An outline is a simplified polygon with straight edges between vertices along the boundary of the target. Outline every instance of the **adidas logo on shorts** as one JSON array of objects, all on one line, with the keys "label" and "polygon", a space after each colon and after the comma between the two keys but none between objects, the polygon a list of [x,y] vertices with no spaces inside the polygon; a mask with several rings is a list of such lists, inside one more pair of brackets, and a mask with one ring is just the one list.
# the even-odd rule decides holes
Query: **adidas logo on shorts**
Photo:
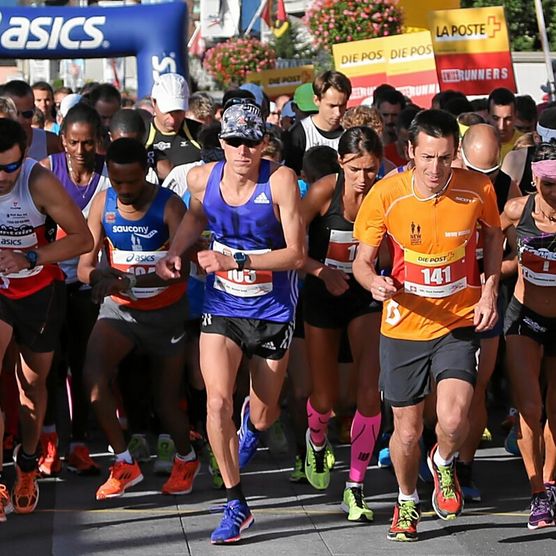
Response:
[{"label": "adidas logo on shorts", "polygon": [[275,344],[271,341],[265,343],[260,347],[265,348],[271,350],[276,350],[276,348]]},{"label": "adidas logo on shorts", "polygon": [[264,192],[261,192],[254,200],[253,202],[256,204],[270,204],[270,202],[268,198]]}]

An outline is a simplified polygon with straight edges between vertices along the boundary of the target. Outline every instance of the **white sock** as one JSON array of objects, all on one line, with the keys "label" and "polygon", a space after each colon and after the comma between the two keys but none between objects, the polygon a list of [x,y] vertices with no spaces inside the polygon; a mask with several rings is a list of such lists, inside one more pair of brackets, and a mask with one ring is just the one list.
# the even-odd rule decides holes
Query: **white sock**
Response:
[{"label": "white sock", "polygon": [[193,447],[191,447],[191,449],[189,453],[185,455],[182,455],[178,453],[177,452],[175,456],[177,460],[189,462],[187,461],[193,461],[197,458],[196,453]]},{"label": "white sock", "polygon": [[414,501],[417,505],[420,501],[420,499],[417,490],[416,490],[411,494],[407,495],[403,493],[400,489],[399,491],[398,498],[398,502],[401,503],[405,501]]},{"label": "white sock", "polygon": [[345,485],[345,488],[352,488],[363,489],[363,485],[362,483],[347,481]]},{"label": "white sock", "polygon": [[442,466],[446,467],[451,465],[454,459],[454,455],[451,456],[449,460],[447,460],[443,459],[440,455],[440,453],[438,447],[435,451],[433,458],[434,463],[438,466]]},{"label": "white sock", "polygon": [[123,452],[118,454],[115,454],[116,459],[116,463],[117,462],[123,461],[128,464],[132,464],[133,463],[133,459],[128,449]]},{"label": "white sock", "polygon": [[48,434],[57,432],[56,431],[56,425],[48,425],[42,427],[42,432]]}]

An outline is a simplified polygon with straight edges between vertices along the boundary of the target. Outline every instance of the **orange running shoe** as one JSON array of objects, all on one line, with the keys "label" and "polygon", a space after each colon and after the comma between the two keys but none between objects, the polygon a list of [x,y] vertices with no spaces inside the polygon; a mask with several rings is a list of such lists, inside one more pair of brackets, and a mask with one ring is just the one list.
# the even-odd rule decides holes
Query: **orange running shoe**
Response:
[{"label": "orange running shoe", "polygon": [[68,470],[69,470],[79,475],[96,475],[100,474],[100,466],[94,462],[86,445],[80,443],[73,448],[66,460]]},{"label": "orange running shoe", "polygon": [[41,433],[40,438],[40,443],[42,451],[38,461],[38,469],[42,477],[50,477],[58,475],[61,471],[62,465],[58,452],[58,436],[56,432],[50,433]]},{"label": "orange running shoe", "polygon": [[33,512],[37,505],[39,498],[39,487],[37,482],[38,472],[36,469],[28,472],[23,472],[17,463],[17,457],[22,445],[17,445],[13,454],[14,466],[16,470],[16,479],[12,491],[12,496],[13,506],[16,513],[25,514]]},{"label": "orange running shoe", "polygon": [[137,461],[129,464],[124,461],[117,461],[110,468],[110,475],[108,479],[104,484],[100,486],[96,493],[96,499],[101,500],[120,496],[124,493],[126,489],[139,483],[144,479]]},{"label": "orange running shoe", "polygon": [[4,484],[0,484],[0,522],[6,522],[6,515],[13,512],[13,504],[12,504],[8,488]]},{"label": "orange running shoe", "polygon": [[184,461],[175,457],[171,475],[162,488],[162,493],[171,495],[188,494],[192,491],[193,486],[193,482],[200,469],[201,464],[198,458],[191,461]]},{"label": "orange running shoe", "polygon": [[463,495],[459,483],[456,472],[455,458],[449,466],[439,466],[434,463],[434,455],[438,448],[438,443],[431,450],[428,459],[428,465],[434,480],[434,490],[432,496],[432,502],[433,508],[438,516],[444,520],[453,520],[462,512],[464,503]]}]

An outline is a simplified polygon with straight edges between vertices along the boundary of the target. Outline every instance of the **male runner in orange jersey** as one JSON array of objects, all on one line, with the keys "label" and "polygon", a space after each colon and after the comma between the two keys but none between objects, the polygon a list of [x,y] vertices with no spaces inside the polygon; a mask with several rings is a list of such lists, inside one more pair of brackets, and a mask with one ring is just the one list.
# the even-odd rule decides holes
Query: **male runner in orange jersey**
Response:
[{"label": "male runner in orange jersey", "polygon": [[[454,456],[469,431],[467,418],[476,376],[476,343],[474,331],[490,330],[497,320],[496,303],[502,252],[502,238],[495,194],[489,178],[464,170],[450,168],[458,146],[459,134],[456,120],[447,112],[426,109],[416,116],[409,130],[410,146],[409,153],[415,162],[415,168],[382,181],[373,188],[365,200],[356,219],[354,233],[360,243],[353,269],[355,277],[384,305],[381,329],[381,386],[385,399],[393,405],[395,430],[390,442],[390,451],[400,490],[388,539],[402,541],[416,540],[421,507],[416,489],[420,454],[419,441],[423,427],[423,407],[433,379],[437,386],[437,444],[429,454],[429,465],[434,478],[433,507],[441,519],[453,519],[462,511],[463,499],[456,475]],[[386,233],[393,255],[392,276],[378,276],[374,267],[380,243]],[[479,221],[484,231],[484,266],[485,282],[482,288],[475,256],[476,240],[475,229]]]}]

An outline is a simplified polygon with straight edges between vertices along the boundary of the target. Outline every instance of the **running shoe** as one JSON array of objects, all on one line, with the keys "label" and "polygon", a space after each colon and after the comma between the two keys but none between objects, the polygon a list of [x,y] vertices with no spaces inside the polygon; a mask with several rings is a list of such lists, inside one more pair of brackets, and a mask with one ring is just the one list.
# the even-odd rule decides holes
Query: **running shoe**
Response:
[{"label": "running shoe", "polygon": [[304,468],[306,477],[308,481],[315,489],[324,490],[329,487],[330,479],[330,468],[329,468],[326,456],[326,448],[324,447],[320,450],[316,450],[310,438],[310,430],[307,428],[306,437],[306,454]]},{"label": "running shoe", "polygon": [[169,475],[173,472],[174,459],[176,452],[174,443],[171,437],[165,434],[158,435],[157,448],[157,454],[153,469],[156,475]]},{"label": "running shoe", "polygon": [[37,481],[38,473],[37,469],[27,472],[22,471],[17,462],[18,455],[21,445],[19,445],[14,449],[13,456],[14,466],[16,470],[16,480],[13,486],[12,493],[12,501],[14,509],[16,513],[25,514],[33,512],[37,505],[39,498],[39,487]]},{"label": "running shoe", "polygon": [[240,540],[241,532],[248,528],[253,524],[254,520],[253,516],[246,502],[238,500],[233,500],[228,502],[224,508],[224,514],[218,527],[211,533],[211,540],[212,544],[224,544],[236,542]]},{"label": "running shoe", "polygon": [[548,498],[550,503],[553,515],[556,519],[556,484],[554,483],[545,483],[545,487],[547,495]]},{"label": "running shoe", "polygon": [[83,444],[77,444],[70,452],[66,460],[68,470],[82,476],[91,476],[100,474],[100,466],[91,458],[89,450],[87,446]]},{"label": "running shoe", "polygon": [[329,470],[333,470],[335,465],[336,460],[334,451],[331,443],[330,443],[327,438],[325,448],[325,458],[326,464]]},{"label": "running shoe", "polygon": [[208,453],[209,461],[209,466],[208,468],[211,479],[212,487],[219,490],[223,488],[224,484],[222,476],[215,456],[209,444],[207,444]]},{"label": "running shoe", "polygon": [[250,406],[249,397],[246,397],[243,404],[241,412],[241,425],[238,432],[239,440],[239,466],[240,470],[247,466],[256,453],[259,441],[260,433],[251,431],[248,426],[248,422],[250,418]]},{"label": "running shoe", "polygon": [[38,469],[42,477],[53,477],[57,475],[61,472],[62,466],[58,451],[58,435],[55,431],[50,433],[41,433],[40,438],[41,454],[38,460]]},{"label": "running shoe", "polygon": [[401,502],[396,502],[394,509],[394,513],[391,526],[387,534],[387,539],[400,542],[410,542],[418,540],[417,530],[417,526],[420,520],[421,514],[421,504],[413,501],[405,501]]},{"label": "running shoe", "polygon": [[518,420],[516,417],[516,422],[511,428],[505,440],[504,445],[505,451],[515,456],[520,456],[520,450],[517,442],[518,438]]},{"label": "running shoe", "polygon": [[510,408],[507,415],[503,421],[502,420],[501,426],[504,430],[509,431],[515,423],[516,422],[518,413],[516,408],[511,407],[513,408]]},{"label": "running shoe", "polygon": [[184,461],[175,457],[170,477],[162,487],[162,494],[174,495],[189,494],[192,490],[193,486],[193,482],[201,467],[200,460],[197,458],[191,461]]},{"label": "running shoe", "polygon": [[434,482],[434,490],[432,496],[432,504],[435,511],[440,518],[444,520],[453,520],[460,514],[463,509],[463,496],[458,481],[455,466],[455,459],[449,466],[437,466],[434,462],[434,455],[438,447],[437,443],[431,450],[428,460],[429,467],[433,476]]},{"label": "running shoe", "polygon": [[303,459],[300,455],[296,455],[294,463],[294,467],[292,471],[289,476],[289,481],[295,483],[302,483],[307,482],[307,479],[304,468],[304,463]]},{"label": "running shoe", "polygon": [[532,496],[530,506],[530,514],[528,522],[528,529],[533,530],[554,525],[554,518],[549,498],[545,492],[537,493]]},{"label": "running shoe", "polygon": [[150,450],[145,434],[133,434],[131,438],[127,448],[131,455],[133,459],[137,462],[150,462]]},{"label": "running shoe", "polygon": [[288,441],[282,424],[278,418],[265,433],[265,440],[271,454],[274,455],[285,455],[288,451]]},{"label": "running shoe", "polygon": [[110,468],[110,475],[107,481],[99,487],[96,493],[96,499],[101,500],[120,496],[124,493],[126,489],[139,483],[144,479],[137,461],[129,464],[124,461],[116,461]]},{"label": "running shoe", "polygon": [[465,502],[481,502],[481,493],[479,489],[473,481],[473,465],[458,461],[456,464],[457,475],[463,496]]},{"label": "running shoe", "polygon": [[6,519],[7,514],[12,513],[14,508],[12,503],[8,488],[4,484],[0,484],[0,522],[5,522],[7,518]]},{"label": "running shoe", "polygon": [[365,501],[362,487],[346,487],[343,494],[343,501],[341,505],[341,509],[348,514],[347,521],[364,522],[372,522],[374,519],[373,511],[368,507]]}]

